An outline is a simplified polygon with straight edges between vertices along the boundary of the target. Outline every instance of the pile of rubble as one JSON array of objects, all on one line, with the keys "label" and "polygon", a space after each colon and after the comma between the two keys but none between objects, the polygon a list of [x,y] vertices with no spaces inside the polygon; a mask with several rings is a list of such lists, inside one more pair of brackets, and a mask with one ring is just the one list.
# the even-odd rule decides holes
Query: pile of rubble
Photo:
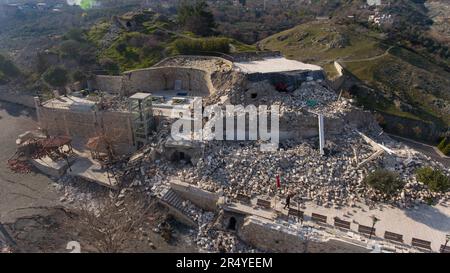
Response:
[{"label": "pile of rubble", "polygon": [[67,175],[65,175],[51,185],[61,194],[59,201],[76,208],[80,208],[87,209],[92,212],[97,213],[102,204],[101,203],[108,194],[113,193],[96,184],[84,181],[82,179],[74,177]]},{"label": "pile of rubble", "polygon": [[[241,87],[235,85],[235,88],[224,90],[219,90],[213,95],[214,99],[210,98],[207,104],[215,103],[219,103],[220,99],[227,98],[232,105],[279,105],[282,117],[292,114],[300,114],[304,112],[320,113],[327,117],[331,117],[336,118],[344,115],[349,110],[353,109],[351,100],[340,98],[326,83],[321,80],[316,81],[308,81],[304,82],[295,90],[291,92],[278,92],[270,82],[266,81],[245,84],[241,82]],[[252,95],[256,96],[256,98],[252,98]]]},{"label": "pile of rubble", "polygon": [[[319,205],[336,208],[361,202],[368,203],[381,200],[388,201],[388,197],[368,187],[363,181],[368,174],[380,168],[386,168],[391,169],[398,173],[403,180],[407,182],[405,189],[390,201],[400,206],[411,206],[418,202],[426,202],[431,198],[446,198],[446,194],[432,193],[425,186],[416,181],[415,171],[418,167],[430,165],[435,168],[443,169],[449,175],[449,170],[439,163],[433,161],[419,153],[410,153],[406,158],[393,155],[383,155],[361,166],[359,164],[374,154],[373,148],[354,132],[346,132],[346,138],[329,140],[329,155],[325,157],[319,155],[316,140],[305,140],[298,144],[293,141],[286,141],[281,144],[281,149],[275,153],[267,153],[260,151],[260,147],[256,143],[238,142],[209,142],[206,146],[204,152],[205,156],[193,168],[185,168],[179,171],[179,175],[187,182],[195,184],[208,191],[217,192],[223,190],[224,194],[232,198],[239,194],[244,194],[250,196],[273,196],[280,193],[284,194],[289,190],[301,196],[304,201],[313,201]],[[279,174],[281,178],[282,190],[277,189],[276,178]],[[405,146],[399,150],[408,150]]]},{"label": "pile of rubble", "polygon": [[101,98],[96,100],[98,104],[99,109],[104,110],[123,112],[128,112],[129,110],[129,98],[125,96],[115,95],[110,95],[105,93],[101,93]]},{"label": "pile of rubble", "polygon": [[12,253],[12,252],[11,248],[5,245],[2,245],[0,241],[0,254]]},{"label": "pile of rubble", "polygon": [[194,241],[201,250],[207,252],[235,253],[253,253],[257,251],[238,239],[236,235],[232,233],[214,229],[211,228],[211,224],[213,223],[215,218],[215,214],[211,212],[205,212],[199,209],[196,214],[198,225],[198,229],[195,235]]}]

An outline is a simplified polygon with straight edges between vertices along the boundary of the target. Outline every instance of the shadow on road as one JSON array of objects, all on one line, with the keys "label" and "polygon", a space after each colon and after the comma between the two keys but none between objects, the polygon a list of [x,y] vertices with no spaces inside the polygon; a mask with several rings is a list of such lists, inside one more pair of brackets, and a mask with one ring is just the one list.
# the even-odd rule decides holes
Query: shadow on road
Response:
[{"label": "shadow on road", "polygon": [[36,114],[34,109],[11,103],[0,101],[0,110],[3,110],[7,112],[10,116],[17,117],[24,116],[29,117],[35,120],[36,120]]}]

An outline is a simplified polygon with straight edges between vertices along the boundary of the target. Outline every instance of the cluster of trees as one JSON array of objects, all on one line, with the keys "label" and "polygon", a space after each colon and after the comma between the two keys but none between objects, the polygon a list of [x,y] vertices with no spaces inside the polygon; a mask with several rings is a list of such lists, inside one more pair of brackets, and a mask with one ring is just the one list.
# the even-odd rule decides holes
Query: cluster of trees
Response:
[{"label": "cluster of trees", "polygon": [[191,39],[186,38],[177,40],[174,44],[176,49],[180,54],[193,55],[193,54],[198,55],[213,54],[222,53],[226,54],[230,52],[230,40],[227,38],[217,38],[213,38]]},{"label": "cluster of trees", "polygon": [[180,25],[186,30],[194,33],[201,36],[209,36],[215,34],[214,29],[216,25],[213,15],[209,9],[207,2],[204,0],[191,1],[185,0],[180,3],[180,5],[178,8],[178,16],[177,18]]},{"label": "cluster of trees", "polygon": [[[399,176],[393,172],[384,169],[380,169],[370,174],[364,179],[364,183],[368,185],[376,190],[385,194],[391,196],[395,194],[400,190],[404,188],[405,182],[399,178]],[[416,175],[417,181],[424,184],[428,187],[430,191],[436,192],[440,192],[444,193],[450,190],[450,178],[446,175],[440,170],[429,167],[424,167],[416,170]]]},{"label": "cluster of trees", "polygon": [[418,181],[428,186],[429,189],[434,192],[443,192],[443,193],[447,192],[450,188],[450,178],[444,174],[441,170],[433,169],[429,167],[423,167],[425,168],[418,169],[416,173],[416,177]]},{"label": "cluster of trees", "polygon": [[80,65],[90,65],[95,64],[96,60],[95,46],[87,39],[87,34],[83,29],[75,28],[68,31],[64,36],[64,40],[59,46],[59,52],[61,57],[68,59],[77,60]]},{"label": "cluster of trees", "polygon": [[45,82],[53,87],[58,87],[62,88],[63,87],[68,83],[69,79],[69,75],[68,71],[64,68],[59,66],[53,66],[49,68],[43,73],[42,77]]},{"label": "cluster of trees", "polygon": [[0,55],[0,84],[2,84],[7,83],[10,79],[18,77],[20,75],[20,71],[16,65],[13,62],[2,55]]}]

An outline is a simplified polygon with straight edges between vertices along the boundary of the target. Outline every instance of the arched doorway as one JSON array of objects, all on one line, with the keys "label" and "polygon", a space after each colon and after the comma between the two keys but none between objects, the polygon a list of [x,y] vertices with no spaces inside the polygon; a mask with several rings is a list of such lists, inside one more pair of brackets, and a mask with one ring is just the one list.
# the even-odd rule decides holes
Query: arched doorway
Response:
[{"label": "arched doorway", "polygon": [[228,228],[228,230],[232,230],[235,231],[236,229],[236,224],[237,222],[235,217],[230,217],[228,224],[227,230]]}]

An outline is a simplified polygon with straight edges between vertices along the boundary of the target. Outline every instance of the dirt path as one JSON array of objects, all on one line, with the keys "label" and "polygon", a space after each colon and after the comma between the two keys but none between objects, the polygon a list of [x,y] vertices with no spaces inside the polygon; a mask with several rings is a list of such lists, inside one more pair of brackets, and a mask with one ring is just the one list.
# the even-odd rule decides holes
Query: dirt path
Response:
[{"label": "dirt path", "polygon": [[388,55],[389,55],[391,49],[395,47],[394,46],[390,46],[383,54],[376,56],[368,58],[359,59],[353,60],[339,60],[339,62],[344,63],[361,62],[373,61],[387,56]]}]

